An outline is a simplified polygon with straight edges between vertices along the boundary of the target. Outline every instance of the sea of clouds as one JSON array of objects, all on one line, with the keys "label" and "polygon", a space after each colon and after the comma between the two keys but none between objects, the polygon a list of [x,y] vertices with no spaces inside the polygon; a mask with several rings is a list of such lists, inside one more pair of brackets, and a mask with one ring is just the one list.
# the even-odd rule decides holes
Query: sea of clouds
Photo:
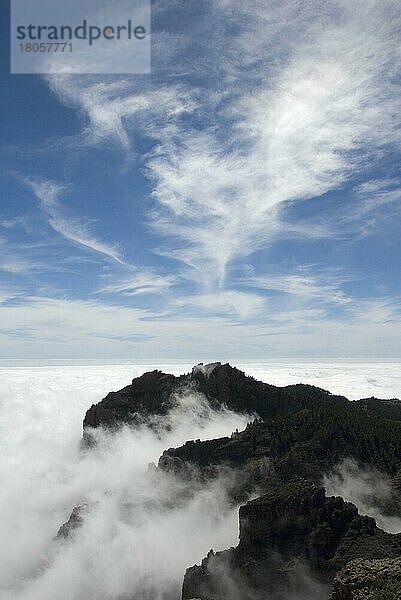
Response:
[{"label": "sea of clouds", "polygon": [[[112,436],[99,431],[97,447],[89,452],[81,452],[82,422],[86,410],[109,392],[127,385],[133,378],[156,366],[143,364],[67,366],[0,366],[0,393],[0,515],[0,600],[157,600],[178,599],[183,575],[187,566],[198,563],[211,547],[220,550],[236,544],[238,533],[237,508],[226,501],[231,478],[224,473],[210,485],[195,485],[189,489],[171,475],[161,475],[148,467],[150,462],[156,462],[164,449],[180,445],[189,439],[221,437],[245,426],[249,418],[228,411],[217,413],[211,411],[201,397],[192,393],[182,394],[171,417],[171,429],[157,433],[145,427],[133,431],[127,428]],[[401,377],[399,365],[292,365],[284,363],[280,365],[238,365],[257,378],[280,385],[303,381],[355,398],[375,395],[381,397],[401,396]],[[54,540],[60,525],[67,521],[73,507],[84,502],[90,507],[83,524],[69,541]],[[331,492],[340,489],[347,496],[354,474],[349,464],[342,475],[330,478]],[[190,371],[191,365],[170,364],[157,367],[176,374]]]}]

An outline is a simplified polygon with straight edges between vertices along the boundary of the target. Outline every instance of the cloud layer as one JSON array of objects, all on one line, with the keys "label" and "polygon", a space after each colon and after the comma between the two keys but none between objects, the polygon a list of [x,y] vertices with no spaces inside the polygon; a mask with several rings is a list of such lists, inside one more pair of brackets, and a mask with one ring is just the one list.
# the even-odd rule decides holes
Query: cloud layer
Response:
[{"label": "cloud layer", "polygon": [[[1,586],[0,597],[33,600],[97,598],[178,598],[184,569],[207,552],[211,543],[220,549],[235,543],[237,535],[237,509],[228,504],[225,495],[231,481],[223,476],[210,485],[187,488],[180,480],[148,470],[148,462],[157,460],[165,448],[181,444],[188,439],[216,437],[245,426],[246,418],[226,411],[215,415],[201,397],[186,392],[177,399],[177,407],[171,415],[171,428],[169,432],[161,427],[158,436],[145,427],[134,431],[126,429],[113,437],[98,431],[98,449],[83,455],[79,453],[79,442],[82,432],[81,424],[85,409],[115,385],[121,386],[122,371],[99,376],[99,368],[84,370],[62,369],[10,372],[1,389],[2,440],[2,479],[5,484],[1,495],[2,527]],[[55,541],[54,537],[60,525],[67,520],[73,507],[85,501],[90,506],[84,524],[70,541]]]},{"label": "cloud layer", "polygon": [[[147,463],[157,461],[164,448],[179,445],[188,439],[220,437],[246,425],[247,418],[227,411],[213,413],[200,396],[185,392],[178,398],[176,408],[170,416],[171,431],[166,432],[164,419],[159,421],[158,435],[144,427],[134,431],[127,428],[112,437],[98,430],[98,448],[83,454],[79,451],[83,417],[87,408],[112,390],[119,389],[136,376],[157,365],[125,365],[72,366],[2,367],[2,382],[0,386],[0,449],[2,457],[0,472],[3,484],[0,493],[1,526],[0,600],[80,600],[84,597],[108,600],[137,599],[177,600],[185,568],[201,560],[213,546],[216,551],[236,544],[238,532],[238,509],[227,502],[226,493],[233,481],[231,475],[222,471],[219,478],[207,486],[192,480],[190,488],[176,477],[156,473]],[[279,367],[252,365],[247,371],[273,383],[314,382],[326,388],[329,381],[333,392],[351,391],[358,385],[360,395],[367,395],[372,388],[368,378],[377,375],[377,369],[354,365],[340,371],[334,367],[287,365],[281,371],[281,382]],[[363,471],[349,460],[325,480],[329,493],[343,494],[346,499],[356,502],[361,510],[379,518],[379,523],[392,531],[399,527],[399,521],[384,519],[372,498],[385,497],[389,482],[376,473]],[[83,526],[74,532],[70,540],[53,540],[60,525],[68,520],[73,506],[87,503]],[[374,383],[378,396],[388,396],[387,377]],[[177,375],[190,367],[176,364],[157,366]],[[394,366],[386,372],[399,379],[399,370]]]}]

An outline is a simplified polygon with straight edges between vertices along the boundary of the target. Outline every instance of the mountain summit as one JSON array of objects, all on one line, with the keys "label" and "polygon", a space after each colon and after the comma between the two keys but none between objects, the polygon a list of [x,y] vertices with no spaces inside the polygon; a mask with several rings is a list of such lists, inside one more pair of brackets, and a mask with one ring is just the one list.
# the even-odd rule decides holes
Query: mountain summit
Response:
[{"label": "mountain summit", "polygon": [[[207,365],[198,364],[188,373],[178,377],[155,370],[134,379],[131,384],[116,392],[111,392],[100,402],[87,411],[84,421],[84,441],[90,445],[94,441],[93,429],[101,427],[114,431],[124,425],[152,427],[155,417],[168,418],[179,402],[191,396],[193,401],[206,401],[212,411],[220,412],[226,410],[248,415],[249,421],[245,430],[234,432],[231,436],[202,441],[188,440],[182,447],[166,449],[159,460],[157,472],[179,478],[191,487],[191,481],[212,481],[223,471],[231,473],[230,501],[237,504],[253,498],[239,509],[240,539],[238,547],[216,554],[211,551],[201,564],[188,569],[184,579],[183,600],[232,600],[234,588],[236,600],[260,600],[268,595],[275,600],[294,598],[322,598],[321,591],[328,595],[330,582],[334,579],[332,594],[334,600],[360,600],[359,590],[369,590],[366,598],[385,599],[399,598],[400,587],[386,588],[385,595],[377,595],[383,587],[382,570],[400,575],[401,538],[379,529],[374,519],[359,514],[357,507],[339,498],[327,497],[322,486],[323,478],[344,460],[351,460],[359,467],[382,474],[392,482],[386,492],[373,499],[381,513],[401,514],[401,403],[398,399],[386,400],[371,398],[353,402],[317,387],[303,384],[278,387],[259,381],[230,365],[218,362]],[[78,510],[61,531],[68,534],[84,518]],[[358,583],[355,594],[352,587],[353,576]],[[375,573],[367,583],[367,572]]]}]

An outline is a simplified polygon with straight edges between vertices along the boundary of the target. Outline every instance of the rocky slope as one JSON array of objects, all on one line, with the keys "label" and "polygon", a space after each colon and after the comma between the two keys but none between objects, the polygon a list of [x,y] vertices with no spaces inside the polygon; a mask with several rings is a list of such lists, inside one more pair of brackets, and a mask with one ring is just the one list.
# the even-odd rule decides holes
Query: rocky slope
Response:
[{"label": "rocky slope", "polygon": [[[183,600],[200,599],[227,600],[232,597],[232,587],[239,589],[238,598],[252,597],[261,600],[268,594],[274,598],[289,594],[294,597],[312,594],[318,582],[327,582],[334,574],[351,560],[360,557],[374,559],[401,557],[401,535],[392,535],[378,529],[374,519],[359,515],[357,507],[338,497],[326,497],[324,490],[304,480],[294,480],[241,507],[239,513],[240,534],[238,547],[217,554],[211,551],[201,564],[186,570],[183,586]],[[300,569],[309,577],[303,577],[300,590]]]},{"label": "rocky slope", "polygon": [[[195,472],[205,478],[213,478],[223,468],[229,468],[233,474],[232,499],[238,503],[244,502],[251,492],[258,497],[240,508],[240,540],[237,547],[218,553],[210,552],[200,566],[191,567],[186,573],[183,588],[183,600],[263,600],[269,593],[272,600],[327,599],[329,583],[335,574],[332,600],[361,598],[346,593],[363,593],[364,572],[378,573],[376,583],[370,583],[368,598],[379,598],[381,560],[391,560],[391,569],[398,569],[397,557],[401,556],[401,539],[377,528],[374,519],[359,515],[356,507],[338,498],[327,498],[321,484],[322,477],[342,460],[350,457],[358,463],[378,470],[392,478],[394,486],[380,508],[388,512],[401,514],[401,401],[370,398],[352,402],[316,387],[300,384],[280,388],[260,382],[227,364],[216,364],[195,366],[191,373],[177,377],[157,371],[146,373],[118,392],[111,392],[98,404],[89,409],[84,420],[84,442],[93,443],[92,431],[99,427],[115,429],[123,425],[169,423],[168,417],[185,389],[203,394],[210,406],[218,411],[224,408],[251,415],[247,428],[228,437],[205,441],[189,441],[181,447],[167,449],[160,458],[158,468],[187,480]],[[76,509],[71,518],[60,530],[58,538],[68,537],[81,522],[82,510]],[[352,588],[351,580],[360,582]]]},{"label": "rocky slope", "polygon": [[398,495],[395,488],[400,485],[399,471],[401,460],[401,423],[373,417],[346,405],[337,405],[334,400],[331,406],[324,401],[323,407],[317,402],[309,408],[303,408],[292,414],[256,420],[250,423],[244,431],[230,437],[194,443],[190,441],[178,448],[172,448],[165,451],[159,462],[160,469],[180,471],[186,463],[190,463],[202,469],[211,471],[221,465],[228,465],[233,468],[242,470],[250,484],[263,489],[271,484],[272,479],[287,481],[290,477],[301,476],[319,484],[323,476],[344,459],[351,457],[361,464],[369,465],[386,474],[394,480],[394,498],[388,503],[396,509]]},{"label": "rocky slope", "polygon": [[391,428],[396,420],[401,419],[401,402],[397,400],[386,401],[372,398],[351,403],[345,398],[316,387],[302,384],[278,387],[258,381],[228,364],[215,363],[207,366],[200,364],[193,368],[191,373],[177,377],[155,370],[133,380],[132,384],[116,392],[111,392],[100,402],[88,409],[83,422],[84,436],[89,436],[90,429],[101,427],[114,429],[124,424],[139,424],[154,416],[166,416],[176,403],[178,395],[184,390],[192,390],[203,393],[214,410],[222,406],[234,411],[257,416],[264,420],[287,418],[298,414],[303,410],[323,412],[328,410],[335,419],[344,410],[348,416],[355,412],[358,421],[362,415],[366,419],[378,417]]},{"label": "rocky slope", "polygon": [[330,596],[330,600],[401,600],[401,558],[395,559],[369,560],[359,559],[351,562],[343,569],[338,574],[333,581],[332,592]]},{"label": "rocky slope", "polygon": [[289,386],[280,388],[256,380],[228,364],[215,363],[211,365],[198,365],[193,368],[191,373],[177,377],[155,370],[132,380],[132,384],[116,392],[111,392],[100,402],[87,411],[84,421],[84,429],[102,427],[115,428],[123,424],[136,424],[153,415],[166,415],[174,405],[175,399],[174,395],[185,389],[194,390],[203,393],[213,407],[223,406],[237,412],[257,415],[263,418],[293,414],[312,403],[325,403],[335,401],[339,404],[349,404],[348,400],[340,396],[333,396],[328,392],[312,386],[304,385]]}]

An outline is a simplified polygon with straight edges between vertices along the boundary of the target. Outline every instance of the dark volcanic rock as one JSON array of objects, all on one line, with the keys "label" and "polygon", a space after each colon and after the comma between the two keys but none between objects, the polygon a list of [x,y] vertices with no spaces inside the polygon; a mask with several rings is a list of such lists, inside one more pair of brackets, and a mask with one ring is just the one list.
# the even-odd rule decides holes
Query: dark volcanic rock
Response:
[{"label": "dark volcanic rock", "polygon": [[[88,410],[84,422],[84,440],[91,442],[91,429],[99,427],[115,429],[123,425],[145,424],[155,427],[169,427],[171,410],[186,399],[186,391],[202,394],[212,408],[219,411],[222,407],[253,416],[245,430],[224,438],[204,441],[189,441],[179,448],[165,450],[159,461],[159,470],[177,473],[191,486],[191,478],[199,484],[227,468],[233,480],[230,499],[239,504],[256,491],[259,497],[240,508],[240,540],[237,547],[215,554],[212,550],[201,564],[187,570],[183,586],[183,599],[220,600],[315,600],[327,597],[329,584],[333,576],[350,561],[357,559],[372,560],[395,559],[401,555],[401,535],[391,535],[377,528],[374,519],[359,515],[356,507],[340,498],[327,498],[320,484],[322,478],[344,459],[352,458],[356,464],[372,467],[392,478],[394,495],[387,510],[393,513],[397,510],[401,480],[401,405],[398,400],[380,400],[373,398],[352,402],[316,387],[300,384],[280,388],[260,382],[226,363],[194,367],[191,373],[177,377],[156,371],[142,375],[122,390],[108,394],[101,402]],[[82,513],[73,511],[70,520],[60,529],[59,537],[67,537],[82,521]],[[333,600],[342,600],[342,596],[333,596]],[[372,600],[384,597],[372,595]]]},{"label": "dark volcanic rock", "polygon": [[152,415],[166,415],[174,404],[174,393],[179,393],[184,389],[195,390],[204,394],[214,407],[223,406],[240,413],[256,414],[263,418],[292,414],[302,409],[307,401],[329,401],[348,402],[345,398],[333,395],[321,389],[303,385],[280,388],[258,381],[228,364],[215,363],[207,366],[199,365],[194,367],[191,373],[177,377],[155,370],[133,380],[132,384],[116,392],[111,392],[100,402],[87,411],[83,424],[84,428],[96,428],[100,426],[114,428],[122,424],[130,424],[142,421]]},{"label": "dark volcanic rock", "polygon": [[316,404],[292,414],[256,420],[248,425],[246,429],[227,438],[186,444],[178,448],[172,448],[164,452],[159,462],[159,466],[164,469],[187,462],[200,468],[216,466],[222,464],[252,472],[254,484],[263,489],[271,485],[271,477],[285,481],[294,477],[303,477],[319,484],[322,476],[330,471],[345,458],[353,457],[357,463],[366,464],[394,478],[394,487],[401,481],[401,423],[374,418],[347,406],[338,407],[335,402],[321,406],[317,400]]},{"label": "dark volcanic rock", "polygon": [[183,378],[177,378],[172,375],[165,374],[160,371],[155,370],[133,380],[132,384],[116,392],[111,392],[99,403],[90,407],[85,416],[83,424],[84,429],[89,427],[94,428],[101,426],[108,428],[114,428],[122,424],[129,424],[135,422],[139,417],[144,418],[150,415],[166,415],[172,405],[171,393],[178,388]]},{"label": "dark volcanic rock", "polygon": [[296,412],[302,405],[293,392],[287,393],[284,388],[277,388],[255,380],[227,364],[216,363],[211,365],[199,365],[193,368],[191,373],[177,377],[155,370],[133,380],[132,384],[116,392],[111,392],[100,402],[89,409],[84,419],[84,441],[90,445],[93,441],[90,431],[91,428],[103,427],[114,430],[124,424],[133,425],[140,424],[155,416],[165,416],[177,403],[176,395],[186,390],[203,393],[211,406],[216,409],[223,407],[242,413],[257,414],[264,416]]},{"label": "dark volcanic rock", "polygon": [[[111,392],[100,402],[87,411],[84,421],[84,439],[90,441],[90,429],[100,427],[115,429],[124,424],[140,424],[156,416],[165,417],[176,404],[178,395],[187,390],[202,393],[213,408],[218,409],[223,406],[233,411],[257,416],[268,424],[258,423],[250,430],[227,444],[225,439],[220,445],[214,445],[212,455],[199,446],[191,455],[190,460],[186,451],[175,454],[181,458],[195,463],[228,461],[237,464],[247,461],[251,457],[274,454],[280,457],[281,465],[275,465],[278,469],[293,475],[313,476],[313,471],[321,473],[321,462],[339,460],[351,455],[362,460],[367,456],[374,455],[376,467],[394,476],[401,465],[392,459],[394,466],[383,463],[381,445],[386,442],[381,432],[375,437],[366,432],[366,424],[377,427],[377,416],[381,423],[386,423],[388,437],[395,438],[401,430],[401,424],[396,420],[390,421],[379,414],[379,407],[398,411],[397,400],[388,401],[369,399],[369,401],[351,402],[342,396],[336,396],[320,388],[302,384],[288,386],[280,388],[256,380],[228,364],[215,363],[207,366],[199,365],[193,368],[191,373],[177,377],[157,371],[147,373],[133,380],[132,384],[117,392]],[[325,444],[317,428],[323,426],[327,428]],[[351,448],[356,437],[360,442],[358,448]],[[277,431],[288,438],[277,439]],[[333,420],[339,424],[335,427],[328,427]],[[401,454],[393,451],[391,456],[397,456]]]},{"label": "dark volcanic rock", "polygon": [[401,556],[401,535],[391,535],[377,528],[374,519],[359,515],[356,507],[338,497],[326,497],[325,491],[304,480],[297,480],[281,486],[268,494],[249,502],[240,508],[239,516],[240,526],[240,539],[237,547],[220,553],[210,552],[200,566],[194,566],[186,571],[183,586],[183,600],[198,598],[202,600],[230,600],[230,586],[236,586],[238,600],[250,598],[264,599],[267,594],[276,594],[277,589],[285,589],[288,594],[290,585],[297,580],[296,574],[302,564],[310,572],[309,583],[313,588],[317,581],[328,582],[335,573],[351,560],[360,557],[377,559]]},{"label": "dark volcanic rock", "polygon": [[70,539],[73,535],[76,530],[80,528],[84,520],[84,516],[88,509],[88,505],[84,503],[76,506],[73,510],[67,522],[66,522],[60,527],[56,536],[56,539]]},{"label": "dark volcanic rock", "polygon": [[285,388],[280,388],[258,381],[241,371],[226,364],[217,363],[215,367],[208,373],[198,367],[194,368],[191,375],[191,380],[196,381],[198,389],[209,398],[214,398],[221,404],[236,412],[246,412],[250,414],[256,414],[263,418],[294,413],[302,408],[302,403],[294,392]]},{"label": "dark volcanic rock", "polygon": [[342,570],[336,576],[332,585],[332,592],[330,596],[330,600],[401,600],[401,558],[396,559],[368,560],[356,560],[351,562]]}]

